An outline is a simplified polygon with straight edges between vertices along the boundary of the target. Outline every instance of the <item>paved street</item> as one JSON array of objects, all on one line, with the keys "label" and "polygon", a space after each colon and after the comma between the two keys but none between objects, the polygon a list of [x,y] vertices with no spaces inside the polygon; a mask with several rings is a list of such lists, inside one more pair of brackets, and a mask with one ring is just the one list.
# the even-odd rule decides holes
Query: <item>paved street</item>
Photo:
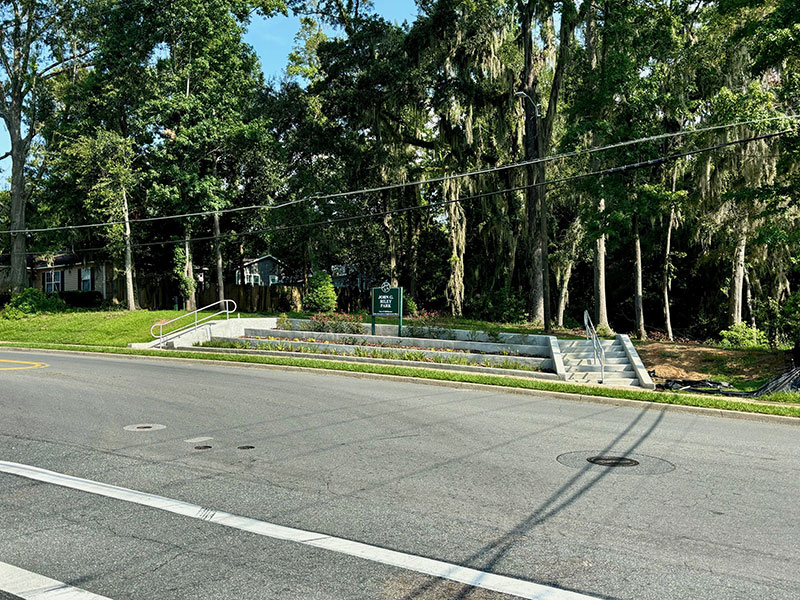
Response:
[{"label": "paved street", "polygon": [[[0,378],[0,600],[14,599],[44,577],[65,584],[66,598],[106,597],[114,600],[227,599],[437,599],[578,598],[794,599],[800,596],[800,520],[793,515],[800,487],[800,426],[557,400],[492,391],[463,390],[422,384],[179,361],[1,351]],[[589,463],[585,458],[608,454],[638,460],[638,466],[610,468]]]}]

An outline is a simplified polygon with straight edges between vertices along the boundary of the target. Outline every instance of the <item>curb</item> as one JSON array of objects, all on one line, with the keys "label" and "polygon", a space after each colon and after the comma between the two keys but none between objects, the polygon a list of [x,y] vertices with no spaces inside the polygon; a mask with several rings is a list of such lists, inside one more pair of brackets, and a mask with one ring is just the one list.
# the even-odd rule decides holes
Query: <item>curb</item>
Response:
[{"label": "curb", "polygon": [[128,354],[117,354],[113,352],[96,352],[76,350],[48,349],[2,346],[0,352],[7,351],[53,354],[75,354],[89,357],[108,356],[133,360],[149,360],[172,361],[190,364],[204,364],[212,366],[226,366],[289,372],[301,372],[317,374],[331,374],[359,379],[369,379],[421,384],[442,387],[541,397],[558,400],[579,401],[588,403],[669,412],[686,413],[721,417],[732,419],[800,426],[800,418],[786,416],[662,403],[553,391],[509,387],[475,383],[428,379],[423,377],[410,377],[398,375],[341,371],[319,368],[222,361],[210,359]]}]

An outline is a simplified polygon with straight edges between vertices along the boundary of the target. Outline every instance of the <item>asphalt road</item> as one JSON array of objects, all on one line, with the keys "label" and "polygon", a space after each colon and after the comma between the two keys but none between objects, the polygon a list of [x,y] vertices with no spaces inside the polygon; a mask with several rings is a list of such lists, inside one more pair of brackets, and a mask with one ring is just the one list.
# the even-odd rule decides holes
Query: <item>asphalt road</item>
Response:
[{"label": "asphalt road", "polygon": [[[547,586],[540,598],[561,599],[559,588],[599,598],[794,599],[800,597],[800,521],[795,514],[800,482],[800,427],[649,409],[643,410],[488,391],[465,390],[421,384],[221,365],[48,353],[0,352],[0,361],[46,362],[46,367],[16,370],[22,363],[0,362],[0,600],[14,599],[8,569],[15,568],[114,600],[225,599],[501,599],[513,596],[428,575],[416,568],[422,557]],[[54,484],[2,471],[10,462],[143,492],[140,498],[118,498],[116,488],[97,486],[84,492],[57,478]],[[316,532],[307,543],[225,526],[217,510],[246,517],[256,530]],[[146,504],[151,495],[162,497],[205,508],[198,514],[179,514]],[[595,455],[618,455],[640,461],[638,466],[608,468],[585,461]],[[374,558],[387,550],[407,567],[388,565]],[[347,551],[354,541],[367,550]]]}]

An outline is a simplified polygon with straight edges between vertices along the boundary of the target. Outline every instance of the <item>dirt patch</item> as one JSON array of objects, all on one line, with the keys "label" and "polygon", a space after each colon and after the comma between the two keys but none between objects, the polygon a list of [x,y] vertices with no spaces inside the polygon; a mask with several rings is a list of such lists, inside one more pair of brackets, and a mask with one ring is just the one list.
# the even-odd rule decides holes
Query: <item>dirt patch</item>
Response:
[{"label": "dirt patch", "polygon": [[648,342],[641,344],[637,344],[636,348],[648,370],[655,371],[655,379],[657,383],[669,379],[709,379],[736,382],[752,381],[757,382],[772,378],[784,372],[787,368],[785,352],[780,351],[758,350],[729,350],[693,344],[682,344],[662,342]]}]

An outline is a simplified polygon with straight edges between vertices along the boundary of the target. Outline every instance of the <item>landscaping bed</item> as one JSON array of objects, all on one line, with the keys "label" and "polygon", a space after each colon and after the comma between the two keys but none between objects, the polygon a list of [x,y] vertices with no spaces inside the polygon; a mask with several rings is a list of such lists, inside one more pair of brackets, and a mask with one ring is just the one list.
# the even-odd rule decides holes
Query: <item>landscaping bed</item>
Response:
[{"label": "landscaping bed", "polygon": [[203,348],[221,348],[269,352],[317,354],[336,356],[428,363],[507,369],[532,372],[541,372],[551,369],[552,360],[544,357],[518,356],[507,354],[476,353],[466,350],[457,351],[452,349],[439,350],[423,349],[417,346],[364,345],[358,344],[334,343],[327,341],[303,341],[298,337],[291,339],[274,340],[250,337],[241,338],[216,338],[198,345]]}]

